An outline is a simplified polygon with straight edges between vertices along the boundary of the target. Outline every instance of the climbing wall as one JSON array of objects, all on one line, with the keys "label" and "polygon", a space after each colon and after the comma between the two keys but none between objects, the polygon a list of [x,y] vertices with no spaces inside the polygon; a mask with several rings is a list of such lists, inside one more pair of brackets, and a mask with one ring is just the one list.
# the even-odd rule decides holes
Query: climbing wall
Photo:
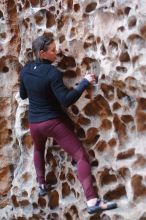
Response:
[{"label": "climbing wall", "polygon": [[[146,198],[146,121],[146,4],[145,0],[54,0],[1,0],[0,7],[0,135],[0,220],[130,220],[146,220],[145,202]],[[111,201],[117,201],[119,205],[118,209],[91,216],[87,214],[85,199],[82,189],[77,177],[76,165],[72,160],[52,139],[48,139],[46,146],[46,181],[54,186],[46,197],[38,197],[35,171],[33,163],[33,143],[30,135],[28,121],[28,100],[21,100],[19,96],[19,76],[22,66],[32,58],[31,44],[34,39],[42,34],[54,36],[59,54],[55,64],[64,74],[64,83],[69,88],[75,87],[81,80],[87,72],[96,74],[96,82],[85,91],[79,100],[66,110],[68,115],[75,125],[75,131],[89,153],[92,169],[94,185],[98,195],[102,198]]]}]

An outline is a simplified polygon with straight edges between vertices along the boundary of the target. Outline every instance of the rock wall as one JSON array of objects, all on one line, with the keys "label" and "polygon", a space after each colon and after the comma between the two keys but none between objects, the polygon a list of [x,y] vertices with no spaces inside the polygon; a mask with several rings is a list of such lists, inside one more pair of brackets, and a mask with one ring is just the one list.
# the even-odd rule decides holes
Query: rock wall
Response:
[{"label": "rock wall", "polygon": [[[146,5],[145,0],[99,0],[93,1],[87,0],[1,0],[0,5],[0,107],[0,205],[0,220],[92,220],[96,219],[109,220],[146,220],[145,202],[146,198],[146,158],[145,154],[146,148],[146,140],[145,136],[146,128],[146,60]],[[26,62],[32,58],[31,44],[34,38],[43,34],[53,34],[56,40],[57,46],[60,51],[57,65],[64,73],[64,82],[69,87],[74,87],[81,79],[86,71],[97,72],[97,82],[85,92],[79,100],[67,110],[69,117],[74,121],[77,135],[82,141],[88,152],[90,157],[95,185],[97,192],[103,199],[116,200],[120,207],[113,211],[108,211],[99,215],[90,216],[87,214],[85,201],[81,187],[76,175],[76,166],[71,162],[71,158],[53,142],[50,138],[46,145],[46,178],[48,183],[54,184],[54,188],[50,193],[49,197],[39,198],[37,194],[37,187],[33,161],[33,144],[30,136],[27,118],[28,112],[28,100],[22,101],[18,95],[20,69]]]}]

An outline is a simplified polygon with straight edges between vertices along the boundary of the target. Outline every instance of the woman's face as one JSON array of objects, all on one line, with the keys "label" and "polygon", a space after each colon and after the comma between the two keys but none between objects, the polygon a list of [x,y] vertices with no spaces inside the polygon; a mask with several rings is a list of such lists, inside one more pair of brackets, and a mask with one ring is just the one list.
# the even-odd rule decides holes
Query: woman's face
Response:
[{"label": "woman's face", "polygon": [[56,46],[55,42],[53,42],[48,46],[48,50],[46,51],[41,50],[40,53],[40,58],[42,59],[46,59],[53,62],[56,60],[57,56]]}]

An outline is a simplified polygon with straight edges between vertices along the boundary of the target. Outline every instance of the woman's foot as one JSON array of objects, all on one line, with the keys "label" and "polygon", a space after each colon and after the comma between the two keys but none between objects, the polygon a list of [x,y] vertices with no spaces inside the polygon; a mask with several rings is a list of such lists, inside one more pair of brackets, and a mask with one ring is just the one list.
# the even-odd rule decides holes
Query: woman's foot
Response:
[{"label": "woman's foot", "polygon": [[114,209],[118,207],[117,204],[118,203],[112,202],[108,202],[100,200],[97,200],[96,204],[92,206],[88,206],[87,209],[89,214],[93,214],[98,212],[102,212],[102,211]]},{"label": "woman's foot", "polygon": [[45,184],[40,184],[39,187],[39,196],[45,196],[48,192],[49,191],[51,190],[51,186],[48,184],[49,185]]}]

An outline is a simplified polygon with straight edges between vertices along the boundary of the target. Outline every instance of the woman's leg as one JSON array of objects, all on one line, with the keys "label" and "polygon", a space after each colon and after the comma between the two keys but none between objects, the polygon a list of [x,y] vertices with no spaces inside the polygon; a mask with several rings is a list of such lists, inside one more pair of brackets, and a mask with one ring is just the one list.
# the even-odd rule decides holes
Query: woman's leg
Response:
[{"label": "woman's leg", "polygon": [[93,185],[92,177],[91,172],[91,167],[89,161],[88,156],[80,141],[78,139],[74,133],[63,121],[58,119],[58,123],[51,132],[51,135],[57,142],[68,154],[72,156],[72,157],[77,163],[77,169],[78,177],[81,183],[87,200],[94,198],[97,196],[94,190]]},{"label": "woman's leg", "polygon": [[78,177],[82,185],[85,195],[87,199],[88,200],[96,197],[96,194],[94,190],[92,181],[91,168],[87,154],[81,143],[74,133],[72,129],[70,129],[63,119],[53,119],[48,121],[40,123],[31,124],[30,127],[31,133],[34,143],[35,146],[34,151],[34,162],[36,170],[38,182],[40,183],[44,183],[45,179],[44,180],[45,168],[44,153],[45,149],[45,145],[47,137],[53,137],[62,148],[77,162],[77,169]]},{"label": "woman's leg", "polygon": [[42,135],[40,131],[41,124],[39,123],[32,123],[34,124],[30,124],[30,128],[31,134],[34,144],[34,162],[37,178],[37,182],[40,184],[44,184],[45,182],[45,163],[44,156],[45,150],[45,146],[47,138]]},{"label": "woman's leg", "polygon": [[[34,150],[34,161],[37,175],[37,179],[40,184],[46,183],[45,182],[45,164],[44,157],[45,145],[47,138],[47,137],[52,136],[65,151],[73,157],[73,158],[77,163],[77,167],[78,177],[81,183],[87,200],[88,211],[91,215],[92,214],[98,211],[102,211],[110,209],[117,208],[117,204],[116,203],[108,204],[110,203],[105,203],[99,200],[100,201],[97,200],[95,191],[94,191],[91,172],[91,168],[87,154],[84,149],[81,143],[76,136],[72,130],[60,119],[53,119],[55,120],[51,120],[41,123],[30,124],[30,128],[35,147]],[[47,191],[42,190],[42,195],[45,195]]]}]

